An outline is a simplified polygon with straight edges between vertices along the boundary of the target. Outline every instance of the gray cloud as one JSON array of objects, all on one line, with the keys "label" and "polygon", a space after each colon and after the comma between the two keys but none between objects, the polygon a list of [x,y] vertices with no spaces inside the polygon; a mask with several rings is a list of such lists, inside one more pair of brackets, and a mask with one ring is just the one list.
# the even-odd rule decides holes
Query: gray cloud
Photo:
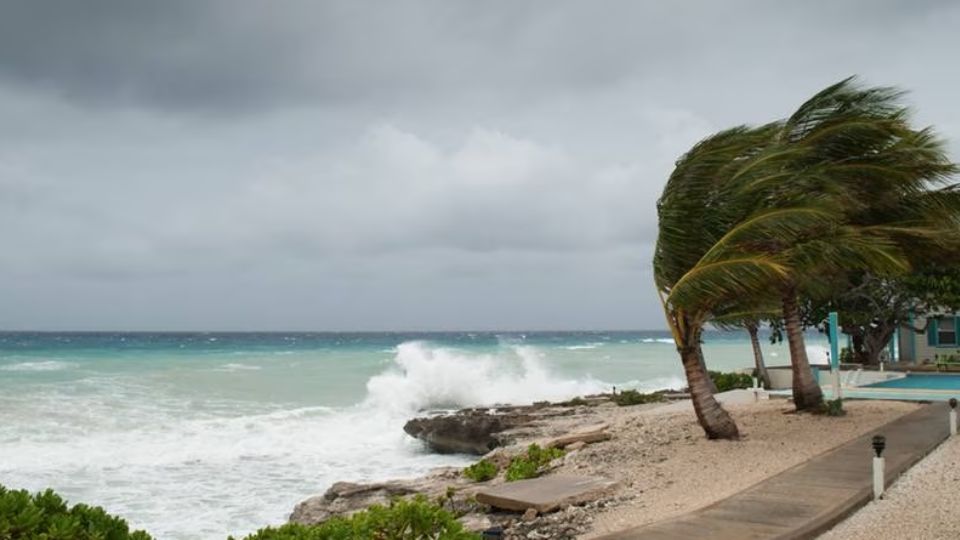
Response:
[{"label": "gray cloud", "polygon": [[960,7],[951,2],[728,3],[542,2],[131,2],[96,0],[88,3],[8,1],[0,10],[0,270],[0,327],[15,328],[294,328],[302,329],[662,327],[649,273],[649,252],[657,230],[654,202],[676,157],[698,139],[721,127],[785,115],[811,92],[850,73],[860,73],[868,83],[906,86],[921,123],[932,123],[954,141],[960,140],[960,113],[953,104],[960,73],[954,68]]}]

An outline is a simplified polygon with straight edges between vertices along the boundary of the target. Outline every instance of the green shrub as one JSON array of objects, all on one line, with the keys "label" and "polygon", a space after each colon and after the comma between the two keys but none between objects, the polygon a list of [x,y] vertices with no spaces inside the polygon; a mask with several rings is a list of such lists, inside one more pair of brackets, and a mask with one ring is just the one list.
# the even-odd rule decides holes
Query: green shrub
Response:
[{"label": "green shrub", "polygon": [[463,529],[455,516],[440,506],[429,502],[423,495],[408,499],[396,499],[388,506],[374,505],[365,510],[346,517],[335,517],[318,525],[289,524],[278,527],[264,528],[248,536],[243,540],[448,540],[479,540],[479,536]]},{"label": "green shrub", "polygon": [[151,540],[150,536],[142,531],[130,531],[127,523],[123,519],[109,515],[102,508],[79,504],[69,507],[63,499],[51,490],[33,495],[24,490],[11,491],[0,484],[0,540]]},{"label": "green shrub", "polygon": [[483,459],[478,462],[465,468],[463,471],[464,476],[476,482],[482,482],[495,478],[499,471],[497,466],[493,463],[485,459]]},{"label": "green shrub", "polygon": [[717,392],[723,392],[735,389],[739,389],[752,388],[753,384],[753,380],[750,375],[742,373],[728,373],[709,371],[709,375],[717,388]]},{"label": "green shrub", "polygon": [[540,475],[545,467],[552,461],[564,455],[564,451],[557,448],[542,449],[538,444],[531,444],[528,448],[526,453],[522,455],[514,457],[508,466],[506,473],[506,478],[507,482],[525,479],[534,478]]},{"label": "green shrub", "polygon": [[567,407],[578,406],[587,406],[591,403],[582,397],[578,396],[566,401],[560,402],[556,405]]},{"label": "green shrub", "polygon": [[840,352],[840,360],[839,358],[840,363],[854,363],[854,358],[853,351],[848,347],[843,347]]},{"label": "green shrub", "polygon": [[820,413],[827,416],[835,417],[844,416],[847,412],[843,409],[842,398],[837,398],[837,399],[826,401],[821,404]]},{"label": "green shrub", "polygon": [[627,406],[664,401],[662,393],[642,393],[636,390],[624,390],[619,393],[613,395],[612,399],[618,406]]}]

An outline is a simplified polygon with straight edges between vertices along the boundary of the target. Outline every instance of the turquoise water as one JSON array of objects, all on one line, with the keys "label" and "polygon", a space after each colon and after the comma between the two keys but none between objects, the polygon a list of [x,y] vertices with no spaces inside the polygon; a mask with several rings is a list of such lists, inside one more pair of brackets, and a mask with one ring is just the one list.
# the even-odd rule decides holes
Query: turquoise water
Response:
[{"label": "turquoise water", "polygon": [[[528,402],[606,391],[613,385],[647,390],[683,386],[682,371],[669,335],[661,332],[469,333],[404,334],[222,333],[153,334],[145,333],[0,333],[0,484],[33,490],[54,487],[72,500],[99,504],[163,539],[220,539],[284,521],[296,503],[340,480],[364,481],[418,475],[435,466],[465,464],[468,457],[431,455],[402,432],[403,423],[422,409]],[[753,365],[749,344],[742,334],[708,333],[704,349],[709,368],[728,370]],[[787,362],[786,347],[765,345],[769,364]],[[812,339],[811,359],[823,358],[823,342]]]},{"label": "turquoise water", "polygon": [[868,385],[865,387],[876,388],[898,388],[921,389],[946,390],[960,390],[960,375],[953,375],[945,374],[941,375],[925,374],[909,374],[905,377],[894,379]]}]

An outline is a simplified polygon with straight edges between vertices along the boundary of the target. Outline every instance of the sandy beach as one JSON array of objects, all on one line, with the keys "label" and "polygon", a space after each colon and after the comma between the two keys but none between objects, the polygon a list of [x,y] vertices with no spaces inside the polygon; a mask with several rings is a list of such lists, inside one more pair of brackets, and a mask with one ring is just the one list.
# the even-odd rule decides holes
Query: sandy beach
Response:
[{"label": "sandy beach", "polygon": [[589,446],[568,456],[559,471],[592,474],[618,479],[624,484],[617,496],[622,502],[595,510],[591,530],[582,537],[587,538],[672,517],[708,505],[852,439],[900,416],[917,409],[918,405],[901,402],[880,402],[852,401],[845,403],[847,416],[836,418],[793,413],[791,404],[782,400],[769,400],[753,404],[727,405],[744,434],[740,442],[706,440],[691,411],[671,412],[673,406],[647,408],[642,409],[611,407],[603,413],[614,435],[613,440]]}]

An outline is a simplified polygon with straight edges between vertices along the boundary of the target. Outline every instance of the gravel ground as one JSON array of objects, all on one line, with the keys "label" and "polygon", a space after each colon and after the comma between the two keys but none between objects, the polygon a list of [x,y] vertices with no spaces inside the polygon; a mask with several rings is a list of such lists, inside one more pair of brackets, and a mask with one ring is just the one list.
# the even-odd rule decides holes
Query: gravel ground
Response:
[{"label": "gravel ground", "polygon": [[924,540],[960,538],[960,435],[946,442],[919,463],[905,473],[885,494],[883,499],[869,504],[823,536],[819,540],[872,540],[878,538]]}]

